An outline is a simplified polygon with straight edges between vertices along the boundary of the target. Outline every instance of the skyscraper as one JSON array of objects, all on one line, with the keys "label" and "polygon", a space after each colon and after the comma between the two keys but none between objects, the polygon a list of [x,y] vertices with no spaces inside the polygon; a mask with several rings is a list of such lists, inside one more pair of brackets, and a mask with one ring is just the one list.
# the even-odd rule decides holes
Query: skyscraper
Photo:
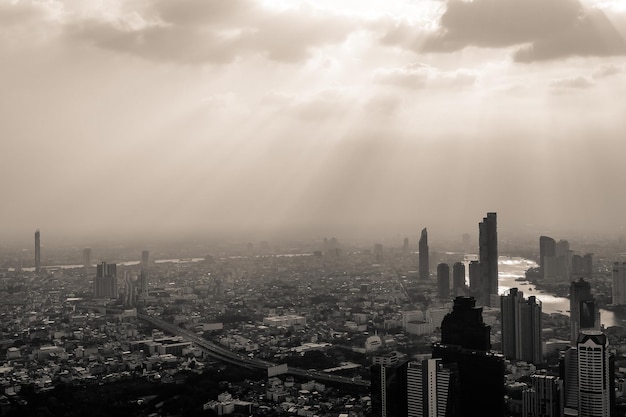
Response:
[{"label": "skyscraper", "polygon": [[149,251],[147,250],[143,250],[142,252],[141,263],[141,267],[143,268],[147,268],[149,265]]},{"label": "skyscraper", "polygon": [[544,259],[547,257],[552,257],[556,256],[556,242],[553,238],[546,236],[540,236],[539,241],[539,248],[540,246],[539,255],[539,261],[538,263],[543,273],[544,267]]},{"label": "skyscraper", "polygon": [[374,364],[370,368],[372,411],[376,416],[385,417],[399,417],[407,415],[407,399],[406,378],[407,360],[392,365]]},{"label": "skyscraper", "polygon": [[88,268],[91,267],[91,255],[92,249],[90,248],[84,248],[83,251],[83,266],[84,268]]},{"label": "skyscraper", "polygon": [[613,275],[612,300],[612,304],[617,305],[626,305],[626,262],[621,263],[617,262],[614,262],[612,271]]},{"label": "skyscraper", "polygon": [[523,390],[522,395],[522,417],[559,417],[562,415],[563,381],[558,377],[552,375],[548,375],[545,373],[537,373],[530,376],[530,383],[528,388]]},{"label": "skyscraper", "polygon": [[409,241],[408,237],[405,237],[403,243],[403,252],[404,254],[408,254],[409,252]]},{"label": "skyscraper", "polygon": [[457,375],[454,367],[445,366],[441,363],[441,359],[432,359],[419,362],[409,362],[406,369],[407,403],[407,417],[443,417],[456,415],[453,409],[454,403],[455,388],[457,381]]},{"label": "skyscraper", "polygon": [[445,263],[441,263],[437,265],[437,279],[438,297],[444,299],[449,298],[450,290],[450,274],[449,265]]},{"label": "skyscraper", "polygon": [[427,230],[425,227],[421,232],[421,236],[419,242],[419,276],[420,280],[425,280],[429,279],[429,256],[428,237]]},{"label": "skyscraper", "polygon": [[479,224],[479,261],[481,265],[482,283],[481,296],[483,305],[488,306],[496,306],[498,303],[498,253],[497,230],[497,216],[495,212],[490,212]]},{"label": "skyscraper", "polygon": [[103,262],[97,266],[97,272],[94,281],[94,298],[101,299],[109,299],[118,297],[117,264],[108,264]]},{"label": "skyscraper", "polygon": [[504,410],[504,376],[505,368],[503,356],[491,351],[490,334],[490,326],[486,325],[482,318],[482,307],[476,307],[476,300],[471,297],[455,297],[453,311],[445,316],[441,326],[441,343],[435,344],[433,348],[433,358],[440,359],[442,364],[450,366],[455,365],[458,372],[458,382],[454,397],[454,408],[460,416],[478,415],[486,417],[502,417]]},{"label": "skyscraper", "polygon": [[453,266],[453,292],[455,297],[458,296],[466,295],[465,272],[465,264],[462,262],[456,262]]},{"label": "skyscraper", "polygon": [[595,301],[591,293],[590,283],[581,278],[577,281],[573,281],[570,286],[570,339],[573,347],[577,344],[578,335],[582,329],[592,329],[599,330],[600,323],[599,318],[599,311],[595,305]]},{"label": "skyscraper", "polygon": [[543,362],[543,344],[541,336],[542,328],[541,309],[542,311],[541,303],[533,295],[526,300],[523,296],[523,293],[516,288],[512,288],[507,295],[501,295],[502,351],[504,356],[510,359],[528,362],[538,364]]},{"label": "skyscraper", "polygon": [[481,299],[482,283],[482,278],[481,265],[479,261],[474,260],[469,263],[469,291],[470,295],[476,299]]},{"label": "skyscraper", "polygon": [[41,260],[40,239],[40,231],[38,228],[35,233],[35,272],[39,274],[41,267]]},{"label": "skyscraper", "polygon": [[578,364],[578,405],[579,417],[609,417],[611,409],[611,384],[610,361],[607,337],[601,331],[586,330],[582,330],[577,340]]}]

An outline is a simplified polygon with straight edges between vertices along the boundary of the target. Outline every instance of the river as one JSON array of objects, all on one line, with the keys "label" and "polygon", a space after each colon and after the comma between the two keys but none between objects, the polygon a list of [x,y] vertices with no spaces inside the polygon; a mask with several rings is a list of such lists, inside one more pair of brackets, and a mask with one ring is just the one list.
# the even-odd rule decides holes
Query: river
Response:
[{"label": "river", "polygon": [[[511,288],[517,288],[524,293],[524,297],[535,296],[542,302],[542,311],[549,314],[554,313],[559,313],[569,316],[569,311],[570,307],[568,298],[558,297],[538,289],[531,283],[527,281],[516,281],[516,278],[525,277],[525,271],[538,266],[535,262],[524,258],[500,256],[498,261],[499,267],[498,281],[499,285],[498,294],[503,294]],[[606,327],[620,325],[624,327],[625,323],[617,317],[612,311],[600,309],[601,323]],[[466,260],[467,261],[476,259],[476,255],[467,255]]]}]

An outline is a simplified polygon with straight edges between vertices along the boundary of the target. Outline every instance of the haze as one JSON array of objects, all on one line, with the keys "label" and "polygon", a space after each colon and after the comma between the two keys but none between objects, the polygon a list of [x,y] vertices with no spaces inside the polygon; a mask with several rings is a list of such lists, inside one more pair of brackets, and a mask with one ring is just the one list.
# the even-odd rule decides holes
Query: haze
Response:
[{"label": "haze", "polygon": [[564,230],[621,232],[626,205],[623,166],[626,101],[626,1],[595,0],[409,1],[264,0],[0,1],[0,47],[1,241],[32,234],[35,229],[66,236],[203,233],[258,233],[301,230],[321,236],[340,231],[389,231],[415,234],[421,227],[454,233],[475,232],[477,222],[489,211],[498,211],[499,228],[508,232]]}]

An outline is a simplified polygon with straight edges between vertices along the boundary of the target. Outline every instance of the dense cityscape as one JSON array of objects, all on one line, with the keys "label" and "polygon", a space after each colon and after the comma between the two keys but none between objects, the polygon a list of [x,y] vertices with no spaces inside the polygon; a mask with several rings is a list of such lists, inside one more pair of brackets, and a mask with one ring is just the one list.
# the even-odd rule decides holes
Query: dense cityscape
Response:
[{"label": "dense cityscape", "polygon": [[[0,415],[85,415],[184,416],[190,415],[407,416],[618,416],[626,410],[624,371],[625,332],[620,320],[626,300],[626,264],[618,262],[621,242],[581,242],[586,252],[570,249],[569,242],[539,235],[534,242],[505,242],[506,250],[498,249],[497,214],[489,212],[478,226],[478,246],[467,232],[444,247],[431,248],[427,227],[421,231],[417,245],[408,238],[399,238],[396,245],[348,244],[335,238],[297,243],[245,242],[204,248],[199,244],[172,249],[88,248],[47,248],[44,231],[35,231],[33,248],[4,249],[0,278],[1,322]],[[547,305],[559,296],[568,306],[557,310]]]}]

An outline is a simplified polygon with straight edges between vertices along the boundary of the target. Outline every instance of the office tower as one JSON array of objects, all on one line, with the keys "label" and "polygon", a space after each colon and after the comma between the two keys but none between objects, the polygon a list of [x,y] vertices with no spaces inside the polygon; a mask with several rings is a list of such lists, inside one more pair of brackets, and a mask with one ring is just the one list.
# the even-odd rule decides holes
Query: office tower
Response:
[{"label": "office tower", "polygon": [[136,276],[132,275],[126,270],[124,273],[124,305],[127,307],[134,307],[135,303],[136,295],[136,287],[135,283],[137,278]]},{"label": "office tower", "polygon": [[421,236],[419,240],[419,277],[421,280],[425,280],[429,279],[429,254],[428,239],[427,230],[425,227],[421,232]]},{"label": "office tower", "polygon": [[538,263],[543,273],[544,267],[544,259],[547,257],[552,257],[556,256],[556,242],[553,238],[546,236],[540,236],[539,241],[540,250],[539,251],[539,261]]},{"label": "office tower", "polygon": [[455,389],[454,408],[462,416],[479,415],[485,417],[502,417],[504,410],[504,376],[505,368],[503,356],[490,351],[490,326],[486,325],[482,318],[482,307],[476,307],[476,300],[472,297],[455,297],[453,311],[444,317],[441,327],[441,342],[433,346],[433,359],[441,359],[442,364],[451,366],[455,364],[458,371],[458,383]]},{"label": "office tower", "polygon": [[502,352],[506,358],[515,360],[538,364],[543,362],[543,345],[541,336],[542,328],[542,323],[541,314],[542,308],[541,303],[533,295],[526,300],[523,296],[523,293],[516,288],[512,288],[507,295],[501,295]]},{"label": "office tower", "polygon": [[38,228],[35,233],[35,272],[39,274],[41,267],[41,260],[40,235],[40,231]]},{"label": "office tower", "polygon": [[582,330],[577,341],[578,365],[578,405],[579,417],[609,417],[611,409],[611,390],[612,384],[609,364],[610,360],[608,348],[608,339],[602,332],[591,330]]},{"label": "office tower", "polygon": [[591,277],[591,276],[593,272],[593,254],[589,253],[588,253],[583,256],[583,267],[582,274],[587,277]]},{"label": "office tower", "polygon": [[373,364],[370,368],[370,378],[371,382],[370,389],[371,393],[372,411],[373,415],[383,417],[402,417],[407,415],[407,396],[406,377],[407,361],[402,361],[392,365]]},{"label": "office tower", "polygon": [[571,416],[577,415],[578,405],[578,356],[577,347],[575,346],[569,348],[563,352],[559,362],[559,371],[560,377],[563,382],[563,395],[564,413],[568,416],[573,415]]},{"label": "office tower", "polygon": [[454,367],[446,366],[441,363],[441,359],[431,359],[418,362],[409,362],[406,369],[407,403],[407,417],[437,417],[454,416],[455,412],[453,408],[454,402],[455,389],[457,382],[457,375]]},{"label": "office tower", "polygon": [[149,265],[149,252],[148,250],[144,250],[142,251],[141,260],[141,267],[143,268],[147,268]]},{"label": "office tower", "polygon": [[482,283],[481,296],[483,305],[488,306],[495,306],[498,302],[498,258],[497,235],[497,214],[493,212],[488,214],[479,225],[479,261],[481,265]]},{"label": "office tower", "polygon": [[450,290],[450,276],[449,265],[445,263],[441,263],[437,265],[437,279],[438,297],[446,300],[449,296]]},{"label": "office tower", "polygon": [[453,293],[455,297],[465,295],[466,290],[465,279],[465,264],[461,262],[457,262],[453,264]]},{"label": "office tower", "polygon": [[91,267],[91,257],[92,249],[90,248],[86,248],[84,249],[83,250],[83,266],[84,268],[88,268]]},{"label": "office tower", "polygon": [[479,299],[481,295],[482,283],[482,276],[481,265],[479,261],[471,261],[469,264],[469,290],[470,296],[474,297],[475,299]]},{"label": "office tower", "polygon": [[94,280],[94,298],[100,299],[100,298],[104,299],[117,298],[118,296],[117,268],[116,264],[108,264],[103,262],[97,266],[96,276]]},{"label": "office tower", "polygon": [[403,245],[403,253],[408,254],[409,252],[409,241],[408,237],[406,238],[404,238]]},{"label": "office tower", "polygon": [[559,417],[562,415],[563,381],[558,377],[544,373],[537,373],[530,376],[530,383],[528,388],[523,390],[522,395],[522,417]]},{"label": "office tower", "polygon": [[626,304],[626,262],[621,263],[617,262],[614,262],[612,271],[613,275],[612,300],[612,304],[617,305],[622,305]]},{"label": "office tower", "polygon": [[374,246],[374,252],[375,258],[377,263],[381,263],[383,260],[383,245],[379,243],[376,243]]},{"label": "office tower", "polygon": [[570,339],[573,347],[577,342],[579,332],[583,329],[593,329],[598,330],[600,325],[599,312],[595,305],[595,301],[591,293],[590,283],[581,278],[577,281],[573,281],[570,286]]},{"label": "office tower", "polygon": [[143,268],[140,272],[139,281],[139,297],[143,299],[145,299],[148,295],[148,274]]},{"label": "office tower", "polygon": [[557,270],[556,271],[557,276],[563,279],[570,280],[570,272],[572,252],[570,249],[569,242],[561,239],[556,245]]},{"label": "office tower", "polygon": [[572,277],[577,278],[579,278],[582,274],[583,276],[583,257],[579,255],[572,255],[571,260],[571,271]]}]

